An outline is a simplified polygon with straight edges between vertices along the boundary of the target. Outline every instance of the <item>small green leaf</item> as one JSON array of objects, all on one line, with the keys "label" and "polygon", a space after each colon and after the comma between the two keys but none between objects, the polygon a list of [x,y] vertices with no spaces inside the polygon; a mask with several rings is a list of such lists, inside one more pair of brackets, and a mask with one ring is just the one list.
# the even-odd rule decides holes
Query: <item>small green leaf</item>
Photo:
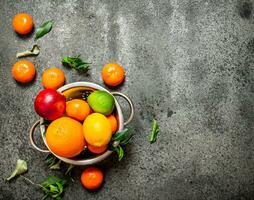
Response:
[{"label": "small green leaf", "polygon": [[90,64],[92,63],[84,62],[80,57],[80,55],[79,55],[75,57],[64,57],[62,61],[62,64],[65,66],[67,66],[75,69],[81,72],[86,72],[89,68],[89,64]]},{"label": "small green leaf", "polygon": [[50,167],[55,163],[56,157],[52,154],[48,154],[45,160],[45,163]]},{"label": "small green leaf", "polygon": [[121,161],[122,160],[124,156],[124,152],[121,146],[120,145],[118,146],[119,150],[119,161]]},{"label": "small green leaf", "polygon": [[159,131],[159,126],[156,120],[154,118],[153,120],[152,127],[152,131],[150,137],[150,143],[152,143],[156,142],[158,133]]},{"label": "small green leaf", "polygon": [[112,140],[112,141],[116,141],[120,143],[121,145],[125,145],[129,143],[127,142],[129,142],[133,135],[129,129],[125,129],[121,131],[119,131],[113,135]]},{"label": "small green leaf", "polygon": [[27,172],[27,165],[26,161],[19,159],[18,159],[16,164],[16,168],[15,169],[12,173],[6,180],[9,181],[15,177],[24,173]]},{"label": "small green leaf", "polygon": [[118,156],[118,160],[121,161],[122,160],[124,156],[124,152],[123,148],[119,145],[115,147],[116,146],[111,145],[110,148],[112,151],[116,152]]},{"label": "small green leaf", "polygon": [[58,193],[59,191],[58,192],[58,187],[57,187],[53,185],[49,185],[50,191],[52,193]]},{"label": "small green leaf", "polygon": [[58,162],[54,164],[49,167],[51,170],[59,170],[60,168],[60,166],[61,160],[58,160]]},{"label": "small green leaf", "polygon": [[60,168],[61,160],[60,160],[53,155],[54,154],[50,154],[46,157],[45,162],[48,166],[50,169],[55,170],[59,170]]},{"label": "small green leaf", "polygon": [[36,44],[34,45],[33,46],[31,50],[27,50],[22,52],[18,52],[16,55],[17,59],[18,58],[29,56],[37,56],[40,52],[39,46]]},{"label": "small green leaf", "polygon": [[51,21],[48,21],[39,26],[40,27],[36,29],[36,34],[35,38],[38,39],[42,37],[46,34],[50,32],[52,28],[53,22],[53,20],[49,20]]}]

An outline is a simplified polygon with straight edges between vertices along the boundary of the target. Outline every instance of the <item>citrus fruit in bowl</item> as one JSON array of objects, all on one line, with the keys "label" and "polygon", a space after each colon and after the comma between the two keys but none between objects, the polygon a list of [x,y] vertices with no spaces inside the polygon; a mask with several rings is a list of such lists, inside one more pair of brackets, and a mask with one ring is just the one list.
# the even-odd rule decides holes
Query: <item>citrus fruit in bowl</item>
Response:
[{"label": "citrus fruit in bowl", "polygon": [[46,141],[50,149],[54,154],[67,158],[73,157],[78,155],[84,150],[85,144],[85,140],[83,136],[82,128],[82,124],[79,122],[71,118],[67,117],[62,117],[53,121],[48,127],[46,131]]},{"label": "citrus fruit in bowl", "polygon": [[93,113],[86,118],[83,124],[83,132],[85,139],[89,144],[93,146],[98,147],[104,146],[108,144],[112,136],[111,125],[108,119],[103,115],[99,113]]},{"label": "citrus fruit in bowl", "polygon": [[88,103],[92,109],[96,112],[100,113],[104,115],[108,115],[111,114],[114,108],[114,99],[112,95],[105,91],[97,90],[93,92],[88,96]]},{"label": "citrus fruit in bowl", "polygon": [[[124,126],[128,124],[132,119],[134,115],[134,111],[132,101],[124,94],[117,92],[110,92],[103,87],[97,84],[89,82],[77,82],[69,84],[63,86],[57,90],[60,93],[66,98],[66,114],[55,120],[48,125],[44,125],[46,121],[42,118],[33,125],[30,131],[30,142],[34,148],[41,152],[53,153],[58,158],[64,162],[75,165],[82,165],[82,166],[94,164],[103,160],[109,156],[112,152],[108,148],[115,129],[118,131],[123,130]],[[129,104],[131,111],[129,117],[125,122],[121,108],[117,100],[114,95],[122,96]],[[42,149],[36,145],[33,136],[37,125],[39,125],[42,138],[47,149]],[[93,96],[94,92],[97,95],[101,96],[106,102],[98,101]],[[80,113],[78,108],[81,108],[75,104],[81,104],[82,111],[86,110],[82,116],[76,115]],[[79,102],[75,102],[70,108],[69,113],[67,110],[68,107],[73,100],[79,100]],[[114,118],[113,123],[111,118]],[[74,118],[78,116],[81,118]],[[88,105],[84,106],[87,102]]]}]

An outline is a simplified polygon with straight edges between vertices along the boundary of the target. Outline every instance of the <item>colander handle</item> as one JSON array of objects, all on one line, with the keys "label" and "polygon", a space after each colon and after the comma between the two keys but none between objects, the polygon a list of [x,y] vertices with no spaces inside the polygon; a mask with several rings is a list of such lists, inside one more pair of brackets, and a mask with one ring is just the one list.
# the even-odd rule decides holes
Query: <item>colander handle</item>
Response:
[{"label": "colander handle", "polygon": [[50,153],[50,152],[49,150],[45,150],[40,148],[35,144],[34,139],[34,134],[36,127],[40,124],[40,120],[39,120],[35,122],[31,128],[29,133],[29,137],[31,145],[37,150],[44,153]]},{"label": "colander handle", "polygon": [[128,119],[124,122],[124,125],[128,125],[132,120],[134,116],[134,107],[133,103],[130,98],[126,95],[120,92],[111,92],[111,94],[122,97],[128,102],[130,109],[130,115]]}]

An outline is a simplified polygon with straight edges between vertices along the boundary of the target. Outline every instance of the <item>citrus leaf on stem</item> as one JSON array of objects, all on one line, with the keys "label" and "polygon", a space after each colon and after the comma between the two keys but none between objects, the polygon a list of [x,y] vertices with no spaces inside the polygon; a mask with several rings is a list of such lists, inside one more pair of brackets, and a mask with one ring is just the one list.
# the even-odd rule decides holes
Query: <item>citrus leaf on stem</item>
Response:
[{"label": "citrus leaf on stem", "polygon": [[126,129],[119,131],[113,135],[112,140],[112,141],[116,141],[123,145],[125,145],[129,142],[133,135],[130,130],[126,128]]}]

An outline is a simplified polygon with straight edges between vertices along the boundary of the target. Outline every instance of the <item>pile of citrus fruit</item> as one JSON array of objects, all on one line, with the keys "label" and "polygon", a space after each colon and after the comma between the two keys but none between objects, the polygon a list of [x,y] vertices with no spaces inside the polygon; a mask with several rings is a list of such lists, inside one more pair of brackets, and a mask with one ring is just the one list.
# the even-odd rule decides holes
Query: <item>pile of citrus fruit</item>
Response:
[{"label": "pile of citrus fruit", "polygon": [[[70,98],[68,95],[74,91],[81,89],[78,87],[70,88],[71,92],[67,90],[66,92],[60,93],[56,90],[51,88],[40,91],[35,100],[34,107],[38,115],[39,115],[50,122],[46,130],[45,136],[48,147],[57,156],[68,158],[72,158],[79,155],[83,152],[89,152],[90,154],[97,155],[104,153],[108,148],[113,134],[117,132],[118,126],[117,116],[115,110],[115,102],[113,96],[108,92],[99,90],[91,91],[87,97],[75,98]],[[97,186],[89,185],[89,179],[97,181],[98,177],[102,177],[102,172],[98,169],[93,167],[86,169],[81,177],[82,184],[88,189],[96,189],[102,184],[102,179]],[[91,170],[95,170],[93,175],[86,181],[84,180],[88,172],[91,174]],[[92,180],[91,184],[95,184]]]},{"label": "pile of citrus fruit", "polygon": [[[92,154],[96,155],[104,153],[108,148],[113,134],[117,132],[119,126],[115,109],[115,102],[113,97],[109,92],[99,90],[91,91],[87,98],[68,98],[68,94],[60,93],[56,90],[65,84],[65,77],[64,73],[60,68],[52,67],[45,70],[41,77],[41,82],[44,88],[36,97],[34,104],[35,112],[41,117],[50,122],[46,130],[45,136],[48,147],[57,156],[68,158],[72,158],[79,155],[84,151],[88,151]],[[32,62],[28,60],[20,60],[12,66],[12,75],[15,80],[20,83],[27,83],[33,81],[36,75],[36,68]],[[101,72],[102,79],[105,84],[109,86],[116,86],[122,83],[125,77],[125,72],[123,67],[116,63],[109,63],[104,66]],[[88,167],[83,172],[81,176],[81,181],[84,187],[88,189],[97,189],[103,183],[103,174],[100,169],[93,167]],[[15,16],[12,23],[14,31],[18,34],[23,35],[31,33],[34,27],[33,19],[28,13],[20,13]]]},{"label": "pile of citrus fruit", "polygon": [[118,127],[116,116],[113,113],[115,104],[113,96],[107,92],[98,90],[91,92],[87,99],[72,99],[67,102],[65,96],[52,89],[44,89],[36,97],[34,105],[36,112],[43,118],[51,121],[46,131],[46,141],[51,151],[56,155],[67,158],[71,158],[79,155],[86,147],[92,154],[100,154],[106,151],[112,136],[116,131]]}]

